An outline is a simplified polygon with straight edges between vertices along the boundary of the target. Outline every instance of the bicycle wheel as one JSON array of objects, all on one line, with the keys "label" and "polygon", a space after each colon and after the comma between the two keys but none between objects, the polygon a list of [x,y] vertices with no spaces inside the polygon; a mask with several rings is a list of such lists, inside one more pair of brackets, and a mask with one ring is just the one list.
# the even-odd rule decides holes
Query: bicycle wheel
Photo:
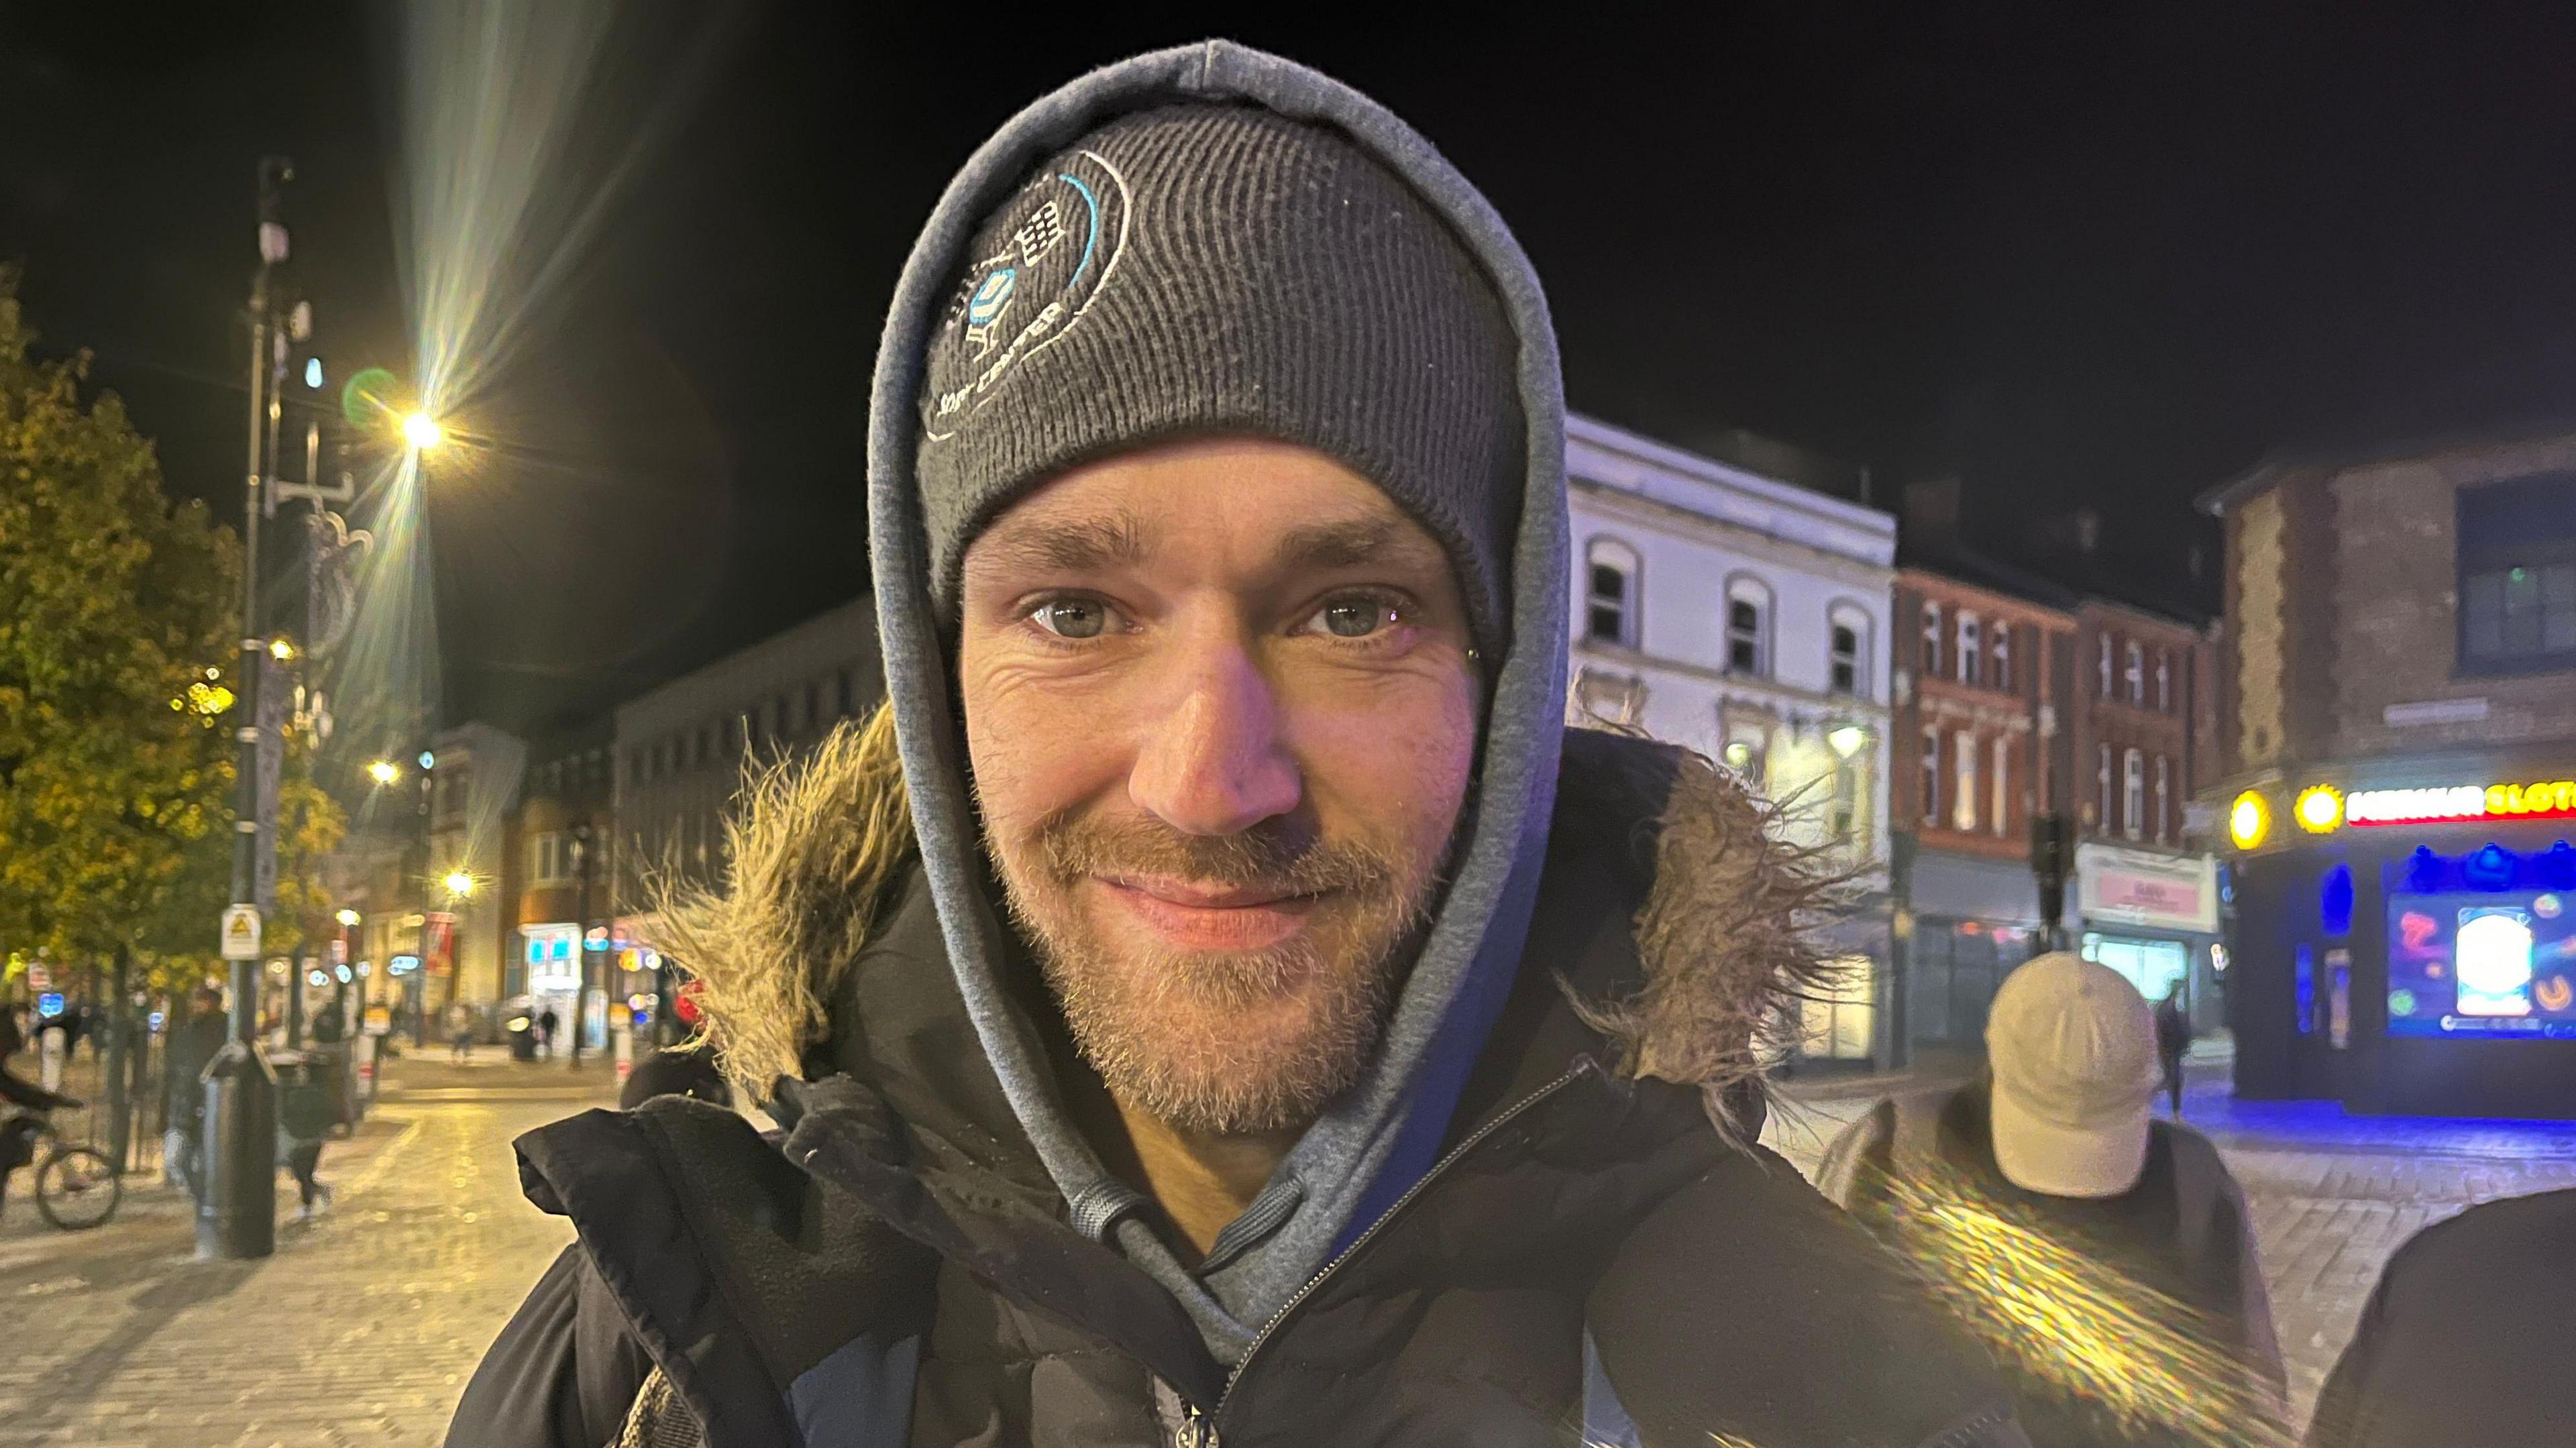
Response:
[{"label": "bicycle wheel", "polygon": [[55,1150],[40,1164],[34,1189],[40,1211],[50,1223],[61,1230],[83,1230],[104,1224],[114,1212],[121,1196],[121,1180],[106,1154],[91,1148],[74,1146]]}]

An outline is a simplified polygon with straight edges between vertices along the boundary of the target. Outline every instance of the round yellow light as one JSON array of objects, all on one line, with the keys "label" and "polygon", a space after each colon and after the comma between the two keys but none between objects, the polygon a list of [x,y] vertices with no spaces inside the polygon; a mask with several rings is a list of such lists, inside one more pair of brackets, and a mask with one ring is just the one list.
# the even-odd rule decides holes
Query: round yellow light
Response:
[{"label": "round yellow light", "polygon": [[473,895],[477,883],[472,876],[463,870],[449,872],[443,883],[448,893],[453,896],[462,897]]},{"label": "round yellow light", "polygon": [[400,768],[389,760],[379,759],[369,763],[366,768],[370,778],[379,785],[390,786],[400,779]]},{"label": "round yellow light", "polygon": [[336,912],[335,918],[340,925],[347,928],[354,928],[360,923],[361,917],[358,912],[353,909],[344,908]]},{"label": "round yellow light", "polygon": [[438,447],[444,440],[444,430],[426,414],[415,412],[404,417],[401,424],[403,436],[407,444],[415,450],[426,451]]},{"label": "round yellow light", "polygon": [[2295,803],[2295,814],[2302,828],[2311,833],[2322,834],[2331,832],[2341,824],[2343,819],[2343,801],[2340,792],[2328,785],[2314,785],[2301,792]]},{"label": "round yellow light", "polygon": [[2259,792],[2250,790],[2240,794],[2232,804],[2229,816],[2229,831],[2231,839],[2240,850],[2251,850],[2261,845],[2268,835],[2270,827],[2270,811],[2265,799]]}]

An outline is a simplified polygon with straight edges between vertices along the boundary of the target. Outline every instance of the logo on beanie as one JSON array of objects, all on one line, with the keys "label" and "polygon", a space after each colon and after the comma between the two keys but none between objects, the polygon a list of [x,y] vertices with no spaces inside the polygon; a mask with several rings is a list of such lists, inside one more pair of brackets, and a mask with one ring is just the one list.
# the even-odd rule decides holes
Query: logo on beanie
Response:
[{"label": "logo on beanie", "polygon": [[924,405],[926,442],[951,438],[1013,372],[1075,329],[1116,272],[1126,241],[1130,209],[1127,183],[1115,167],[1094,152],[1075,152],[1015,196],[978,235],[983,254],[965,268],[940,328],[930,343]]}]

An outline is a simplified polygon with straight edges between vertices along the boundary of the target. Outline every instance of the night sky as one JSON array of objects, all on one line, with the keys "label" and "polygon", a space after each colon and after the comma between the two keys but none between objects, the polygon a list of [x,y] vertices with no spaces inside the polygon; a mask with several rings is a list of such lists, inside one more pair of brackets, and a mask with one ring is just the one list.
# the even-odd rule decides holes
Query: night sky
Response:
[{"label": "night sky", "polygon": [[[1686,7],[1489,7],[1466,29],[1427,5],[1417,26],[1143,20],[1137,7],[1057,6],[1041,21],[955,7],[811,5],[629,7],[574,163],[637,158],[568,285],[522,322],[523,348],[475,422],[497,445],[471,476],[439,481],[433,505],[451,717],[537,730],[606,705],[858,592],[864,585],[859,443],[874,336],[905,248],[953,166],[1017,105],[1094,63],[1218,30],[1317,64],[1378,96],[1439,143],[1513,222],[1551,289],[1575,407],[1686,445],[1744,427],[1870,467],[1882,504],[1905,478],[1962,476],[1974,519],[2007,531],[2082,506],[2168,575],[2207,533],[2188,500],[2266,451],[2576,414],[2576,6],[2139,6],[2126,21],[2069,18],[2100,7],[1977,5]],[[251,175],[262,150],[294,156],[297,253],[335,367],[410,365],[391,199],[402,130],[387,12],[342,5],[116,7],[0,2],[0,260],[24,265],[23,294],[49,353],[84,346],[160,448],[173,489],[237,509],[243,395],[236,319],[252,261]]]}]

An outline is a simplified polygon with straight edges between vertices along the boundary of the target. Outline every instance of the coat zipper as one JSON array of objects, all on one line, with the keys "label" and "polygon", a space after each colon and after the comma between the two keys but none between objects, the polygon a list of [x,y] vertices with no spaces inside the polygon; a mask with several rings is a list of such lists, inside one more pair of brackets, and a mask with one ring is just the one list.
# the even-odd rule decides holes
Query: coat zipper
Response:
[{"label": "coat zipper", "polygon": [[1588,1057],[1580,1058],[1565,1073],[1526,1096],[1484,1124],[1440,1158],[1342,1252],[1309,1279],[1263,1326],[1229,1377],[1213,1411],[1200,1415],[1193,1405],[1183,1404],[1193,1436],[1178,1439],[1183,1448],[1219,1448],[1215,1425],[1260,1350],[1274,1335],[1287,1318],[1341,1267],[1353,1259],[1447,1171],[1507,1125],[1597,1067]]}]

